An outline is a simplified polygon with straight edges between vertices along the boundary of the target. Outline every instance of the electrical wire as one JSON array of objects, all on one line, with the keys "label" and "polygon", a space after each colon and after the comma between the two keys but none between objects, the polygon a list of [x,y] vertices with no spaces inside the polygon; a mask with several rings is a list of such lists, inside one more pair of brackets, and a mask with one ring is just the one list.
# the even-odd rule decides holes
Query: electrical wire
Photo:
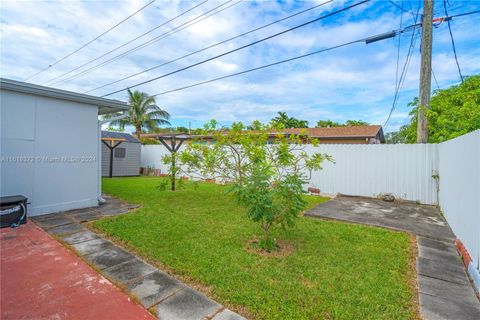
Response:
[{"label": "electrical wire", "polygon": [[133,85],[126,88],[120,89],[109,93],[102,96],[103,97],[109,96],[123,91],[129,89],[155,81],[177,73],[208,62],[241,50],[273,38],[292,31],[329,17],[351,9],[358,6],[366,3],[371,0],[364,0],[338,10],[298,25],[277,33],[271,35],[247,44],[225,52],[201,61],[173,71],[153,78]]},{"label": "electrical wire", "polygon": [[[464,78],[462,74],[458,59],[456,49],[455,43],[451,27],[450,20],[449,18],[447,21],[447,23],[448,27],[452,45],[455,60],[459,74],[462,84],[464,80]],[[446,1],[447,0],[444,0],[443,3],[445,14],[447,17],[448,15]]]},{"label": "electrical wire", "polygon": [[[387,128],[389,122],[398,102],[399,97],[401,89],[403,86],[413,52],[413,49],[415,45],[417,37],[415,30],[412,34],[409,47],[400,78],[396,86],[395,90],[394,99],[387,118],[383,125],[384,129]],[[421,1],[419,0],[416,12],[414,19],[415,24],[416,24],[419,16],[419,12],[421,4]]]},{"label": "electrical wire", "polygon": [[148,3],[119,22],[102,33],[83,45],[72,52],[64,56],[51,64],[45,68],[28,77],[23,81],[25,81],[29,80],[54,66],[68,58],[81,50],[97,40],[123,23],[125,22],[134,16],[138,13],[146,8],[155,2],[157,0],[153,0]]},{"label": "electrical wire", "polygon": [[[209,1],[210,0],[205,0],[184,11],[151,29],[145,32],[114,48],[80,65],[69,71],[50,79],[45,83],[50,83],[54,81],[72,73],[94,62],[99,60],[104,57],[112,53],[145,36],[175,20]],[[58,81],[53,83],[56,84],[62,81]],[[83,72],[82,70],[79,74]]]},{"label": "electrical wire", "polygon": [[396,3],[393,1],[389,0],[389,2],[399,9],[403,12],[410,14],[413,16],[416,16],[414,15],[416,14],[411,11],[406,10],[403,6],[403,2],[402,0],[402,5],[401,7]]},{"label": "electrical wire", "polygon": [[268,27],[299,15],[317,8],[332,2],[334,0],[329,0],[324,2],[300,11],[285,17],[253,29],[235,36],[216,43],[203,48],[192,52],[171,60],[167,61],[144,70],[109,83],[105,84],[83,92],[83,93],[87,93],[109,86],[137,76],[161,67],[191,56],[212,48],[247,35],[249,34]]},{"label": "electrical wire", "polygon": [[[401,37],[398,37],[397,51],[396,64],[395,83],[396,88],[398,85],[399,66],[400,56],[401,41]],[[402,0],[402,8],[401,6],[402,11],[400,17],[399,28],[403,27],[402,26],[403,18],[403,14],[405,11],[403,8],[404,3]]]},{"label": "electrical wire", "polygon": [[[54,83],[52,84],[57,84],[63,82],[67,82],[72,79],[77,78],[91,72],[92,71],[118,60],[130,54],[148,46],[193,25],[202,21],[227,9],[243,1],[244,0],[240,0],[224,8],[220,9],[222,7],[233,1],[234,0],[229,0],[179,25],[147,41],[128,50],[91,67]],[[84,64],[56,78],[62,77],[98,60],[124,46],[129,43],[126,43],[96,58],[91,60]],[[178,16],[164,23],[165,24],[188,12],[186,11]],[[130,40],[130,43],[138,39],[138,38]],[[209,0],[207,0],[196,6],[197,7]],[[193,10],[195,7],[189,10],[187,11]],[[52,79],[51,81],[56,79]]]},{"label": "electrical wire", "polygon": [[[194,87],[213,82],[232,77],[244,74],[263,69],[277,65],[289,62],[311,56],[321,53],[337,49],[351,45],[364,42],[365,42],[372,37],[367,37],[337,45],[331,47],[318,50],[305,54],[276,62],[261,66],[249,69],[231,74],[208,80],[192,84],[178,88],[158,93],[152,96],[158,96],[183,90]],[[404,28],[400,30],[395,30],[396,35],[413,30],[414,33],[416,29],[421,26],[417,24]],[[383,35],[384,34],[379,34],[374,36],[374,37]]]},{"label": "electrical wire", "polygon": [[440,90],[440,87],[435,74],[433,68],[432,69],[432,75],[433,77],[438,90]]},{"label": "electrical wire", "polygon": [[[477,11],[474,11],[463,13],[458,14],[444,17],[437,19],[433,19],[435,20],[448,21],[454,18],[480,13],[480,10],[475,10]],[[385,129],[388,125],[388,123],[395,108],[398,100],[398,94],[401,87],[397,91],[395,95],[393,104],[388,116],[388,117],[383,126]],[[418,18],[418,13],[420,6],[420,2],[419,0],[417,12],[417,16]],[[402,87],[404,82],[405,81],[402,81]],[[438,88],[438,84],[437,82],[437,86]]]}]

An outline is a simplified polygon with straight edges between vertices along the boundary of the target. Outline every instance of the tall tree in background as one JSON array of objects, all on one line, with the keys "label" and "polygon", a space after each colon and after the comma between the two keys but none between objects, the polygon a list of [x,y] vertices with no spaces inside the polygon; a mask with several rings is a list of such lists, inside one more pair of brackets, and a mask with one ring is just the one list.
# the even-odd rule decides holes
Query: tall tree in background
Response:
[{"label": "tall tree in background", "polygon": [[129,102],[130,107],[127,117],[119,120],[115,120],[110,123],[110,126],[117,126],[121,129],[124,129],[128,125],[135,127],[135,133],[139,139],[141,139],[142,129],[153,130],[162,125],[170,125],[169,121],[170,115],[167,111],[163,110],[158,106],[156,104],[155,98],[143,92],[137,91],[132,91],[128,88]]},{"label": "tall tree in background", "polygon": [[327,128],[331,127],[358,126],[367,126],[370,124],[362,120],[348,120],[344,123],[342,124],[338,122],[330,120],[319,120],[316,125],[317,128]]},{"label": "tall tree in background", "polygon": [[347,120],[344,125],[347,126],[367,126],[370,124],[362,120]]},{"label": "tall tree in background", "polygon": [[[466,78],[464,82],[446,89],[436,91],[431,99],[430,105],[430,109],[425,112],[429,123],[429,142],[434,143],[442,142],[462,135],[480,128],[480,74]],[[415,143],[417,136],[417,125],[418,97],[408,104],[413,109],[410,113],[411,118],[410,123],[401,127],[398,133],[398,139],[403,142],[410,143]]]},{"label": "tall tree in background", "polygon": [[278,112],[278,116],[272,119],[270,123],[272,127],[277,129],[292,128],[308,128],[309,124],[307,120],[300,120],[293,117],[289,117],[286,113],[287,112]]}]

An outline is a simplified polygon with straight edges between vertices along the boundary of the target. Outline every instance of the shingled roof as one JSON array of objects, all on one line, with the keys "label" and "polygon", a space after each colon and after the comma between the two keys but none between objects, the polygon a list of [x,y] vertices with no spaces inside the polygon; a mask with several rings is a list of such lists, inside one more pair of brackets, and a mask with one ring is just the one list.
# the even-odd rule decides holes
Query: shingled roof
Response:
[{"label": "shingled roof", "polygon": [[130,134],[126,133],[109,131],[102,131],[102,138],[107,138],[124,139],[128,142],[135,143],[140,143],[140,142],[137,138]]},{"label": "shingled roof", "polygon": [[304,133],[310,137],[315,138],[371,138],[376,137],[380,132],[380,138],[383,142],[384,138],[383,133],[382,126],[378,125],[372,125],[368,126],[350,126],[340,127],[318,128],[301,128],[285,129],[281,132],[292,134],[300,134]]}]

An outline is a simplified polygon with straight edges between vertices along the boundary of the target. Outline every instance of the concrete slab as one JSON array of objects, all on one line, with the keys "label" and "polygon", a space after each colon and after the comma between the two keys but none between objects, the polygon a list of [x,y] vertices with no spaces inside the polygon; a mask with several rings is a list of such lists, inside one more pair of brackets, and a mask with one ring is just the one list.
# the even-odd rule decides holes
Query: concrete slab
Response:
[{"label": "concrete slab", "polygon": [[122,283],[129,282],[138,278],[143,277],[156,271],[157,269],[149,265],[138,259],[135,259],[128,261],[112,267],[104,269],[103,272],[106,274],[116,282],[120,282]]},{"label": "concrete slab", "polygon": [[84,231],[76,233],[63,237],[63,241],[64,241],[69,244],[73,244],[87,241],[95,239],[99,239],[99,237],[91,231],[87,230],[88,231]]},{"label": "concrete slab", "polygon": [[443,262],[446,262],[450,264],[456,264],[460,263],[461,264],[462,262],[459,255],[455,251],[455,253],[443,251],[429,247],[421,246],[423,245],[418,245],[418,256],[421,257],[431,260],[435,260]]},{"label": "concrete slab", "polygon": [[113,247],[113,244],[108,241],[104,240],[105,239],[97,238],[99,239],[95,239],[78,243],[73,244],[72,246],[79,254],[84,255],[88,255],[92,253],[102,251],[109,248]]},{"label": "concrete slab", "polygon": [[4,228],[0,230],[1,242],[0,250],[1,264],[0,294],[1,298],[0,319],[12,319],[155,319],[143,307],[133,302],[128,296],[99,274],[73,253],[30,221],[16,229]]},{"label": "concrete slab", "polygon": [[223,306],[208,298],[202,294],[190,288],[186,288],[169,297],[157,305],[157,316],[159,319],[182,320],[195,320],[207,318],[215,314]]},{"label": "concrete slab", "polygon": [[33,217],[32,219],[43,228],[51,228],[64,225],[71,224],[75,222],[69,217],[63,214],[55,214],[53,215],[47,215],[46,214],[44,218],[39,218]]},{"label": "concrete slab", "polygon": [[328,218],[395,229],[434,239],[454,240],[454,235],[450,228],[436,207],[406,202],[397,202],[391,203],[376,199],[357,197],[339,196],[312,209],[305,213],[306,216]]},{"label": "concrete slab", "polygon": [[102,210],[101,214],[104,216],[111,216],[118,215],[130,212],[131,211],[127,208],[111,208],[113,209]]},{"label": "concrete slab", "polygon": [[442,299],[438,297],[422,293],[420,293],[419,298],[420,310],[421,314],[424,319],[445,320],[459,319],[466,320],[476,320],[480,319],[480,305],[473,305],[465,303],[460,303]]},{"label": "concrete slab", "polygon": [[[185,288],[183,284],[174,278],[158,270],[140,279],[129,284],[128,289],[140,302],[144,307],[149,308],[160,301]],[[164,319],[172,319],[167,317]]]},{"label": "concrete slab", "polygon": [[55,235],[68,235],[84,231],[88,231],[82,225],[74,223],[70,224],[68,224],[55,227],[48,230],[49,233]]},{"label": "concrete slab", "polygon": [[448,252],[453,254],[458,255],[458,253],[454,245],[454,242],[450,241],[445,242],[443,241],[436,240],[423,237],[417,237],[417,242],[419,247],[421,246],[439,250],[439,251],[444,252]]},{"label": "concrete slab", "polygon": [[84,256],[85,259],[94,265],[100,270],[108,268],[133,259],[135,258],[133,255],[117,247],[113,246],[108,248],[101,251],[95,252],[88,255]]},{"label": "concrete slab", "polygon": [[92,207],[77,209],[66,211],[65,214],[72,215],[87,213],[93,211],[97,210],[98,206],[94,207]]},{"label": "concrete slab", "polygon": [[99,219],[102,217],[103,217],[101,213],[97,211],[87,211],[89,212],[80,213],[72,215],[72,218],[81,223],[86,222],[87,222]]},{"label": "concrete slab", "polygon": [[228,309],[225,309],[215,315],[212,319],[213,320],[245,320],[247,319],[243,317],[232,311]]},{"label": "concrete slab", "polygon": [[419,275],[426,276],[463,285],[470,285],[463,266],[460,262],[453,264],[449,262],[434,260],[426,259],[422,257],[417,257],[417,271]]},{"label": "concrete slab", "polygon": [[419,292],[422,293],[427,294],[431,296],[434,296],[457,303],[463,304],[480,305],[478,301],[475,296],[473,289],[470,285],[466,284],[461,285],[459,284],[450,282],[421,275],[418,276]]}]

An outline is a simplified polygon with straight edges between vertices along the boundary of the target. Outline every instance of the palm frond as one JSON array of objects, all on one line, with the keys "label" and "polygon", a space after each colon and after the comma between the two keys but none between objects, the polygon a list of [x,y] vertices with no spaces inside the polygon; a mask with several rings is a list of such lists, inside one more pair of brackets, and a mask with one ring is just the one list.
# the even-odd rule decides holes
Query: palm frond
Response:
[{"label": "palm frond", "polygon": [[163,119],[168,119],[170,118],[170,114],[164,110],[159,109],[161,110],[152,111],[148,113],[148,114],[150,118]]}]

